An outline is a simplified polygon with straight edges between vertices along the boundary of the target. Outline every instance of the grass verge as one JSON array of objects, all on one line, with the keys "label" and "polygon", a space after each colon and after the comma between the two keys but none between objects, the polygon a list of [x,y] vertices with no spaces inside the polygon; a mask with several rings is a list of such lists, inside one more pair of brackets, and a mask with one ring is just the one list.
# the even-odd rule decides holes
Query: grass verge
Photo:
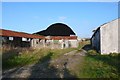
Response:
[{"label": "grass verge", "polygon": [[80,69],[78,74],[77,74],[80,79],[81,77],[84,78],[120,78],[120,54],[117,55],[113,55],[115,56],[109,55],[89,55],[84,57],[84,63],[82,69]]},{"label": "grass verge", "polygon": [[[52,53],[52,57],[51,55],[52,59],[54,59],[60,56],[61,55],[62,55],[73,50],[76,50],[74,48],[60,49],[48,49],[42,48],[44,49],[39,49],[30,51],[28,50],[24,50],[21,52],[20,53],[20,54],[15,55],[6,59],[7,58],[3,58],[2,60],[2,64],[3,70],[6,69],[17,67],[18,67],[30,64],[34,64],[38,62],[40,60],[45,56],[51,53]],[[8,52],[7,52],[7,54],[13,54]],[[4,55],[4,54],[5,53],[1,54]],[[14,50],[13,52],[15,52]]]}]

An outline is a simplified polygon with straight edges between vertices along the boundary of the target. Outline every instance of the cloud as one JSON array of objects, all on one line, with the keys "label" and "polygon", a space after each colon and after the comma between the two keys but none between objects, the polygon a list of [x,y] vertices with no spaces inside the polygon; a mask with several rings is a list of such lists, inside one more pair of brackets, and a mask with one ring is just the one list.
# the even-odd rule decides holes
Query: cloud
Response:
[{"label": "cloud", "polygon": [[59,17],[58,18],[59,21],[63,21],[68,18],[64,16],[61,16]]},{"label": "cloud", "polygon": [[68,18],[64,16],[61,16],[57,17],[49,17],[48,20],[53,21],[63,21],[67,19]]},{"label": "cloud", "polygon": [[39,16],[33,16],[34,19],[39,19]]}]

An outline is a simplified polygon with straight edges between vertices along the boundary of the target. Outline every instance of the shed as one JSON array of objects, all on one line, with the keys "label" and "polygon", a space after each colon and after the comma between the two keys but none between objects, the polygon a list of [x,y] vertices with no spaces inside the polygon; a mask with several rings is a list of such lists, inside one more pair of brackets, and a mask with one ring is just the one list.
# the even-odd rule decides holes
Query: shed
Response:
[{"label": "shed", "polygon": [[91,41],[92,47],[102,54],[116,53],[120,53],[120,28],[118,24],[120,20],[120,19],[116,19],[114,20],[104,24],[97,28],[91,38]]}]

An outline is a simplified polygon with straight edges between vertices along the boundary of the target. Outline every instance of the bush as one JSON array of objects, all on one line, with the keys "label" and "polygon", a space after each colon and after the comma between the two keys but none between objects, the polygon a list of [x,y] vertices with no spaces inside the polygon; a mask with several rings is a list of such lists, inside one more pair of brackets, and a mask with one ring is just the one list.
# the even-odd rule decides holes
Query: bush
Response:
[{"label": "bush", "polygon": [[90,55],[98,55],[98,53],[94,50],[88,50],[87,54]]}]

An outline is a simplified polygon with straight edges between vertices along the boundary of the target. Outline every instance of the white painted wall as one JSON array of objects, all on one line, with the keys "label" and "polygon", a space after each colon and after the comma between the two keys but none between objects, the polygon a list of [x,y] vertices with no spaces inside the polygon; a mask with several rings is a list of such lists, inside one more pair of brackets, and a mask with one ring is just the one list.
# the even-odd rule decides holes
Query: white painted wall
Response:
[{"label": "white painted wall", "polygon": [[[55,44],[54,40],[47,40],[45,43],[45,40],[33,39],[31,41],[31,47],[35,48],[39,48],[44,47],[53,49],[56,48],[64,49],[65,48],[77,48],[78,46],[78,40],[58,40],[57,44],[56,42]],[[49,44],[48,45],[48,43],[49,43]]]},{"label": "white painted wall", "polygon": [[70,46],[72,48],[77,48],[78,46],[78,40],[69,40]]},{"label": "white painted wall", "polygon": [[118,51],[120,54],[120,19],[118,19]]},{"label": "white painted wall", "polygon": [[118,19],[113,21],[112,21],[102,26],[101,25],[100,32],[101,36],[100,34],[101,40],[100,39],[101,42],[101,54],[105,54],[114,53],[112,52],[118,53]]},{"label": "white painted wall", "polygon": [[31,47],[36,48],[46,47],[45,46],[45,41],[44,40],[36,39],[32,39],[31,42]]}]

